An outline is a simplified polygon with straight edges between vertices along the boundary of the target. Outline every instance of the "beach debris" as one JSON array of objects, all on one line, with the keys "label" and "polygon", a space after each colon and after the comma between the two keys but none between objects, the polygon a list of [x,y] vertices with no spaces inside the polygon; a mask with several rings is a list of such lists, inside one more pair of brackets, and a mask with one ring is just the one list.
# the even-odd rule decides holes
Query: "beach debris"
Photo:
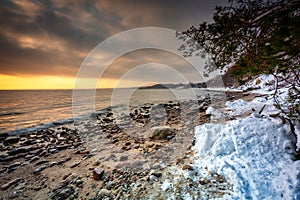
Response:
[{"label": "beach debris", "polygon": [[93,179],[96,180],[101,180],[103,177],[104,173],[104,169],[102,168],[95,168],[93,171]]}]

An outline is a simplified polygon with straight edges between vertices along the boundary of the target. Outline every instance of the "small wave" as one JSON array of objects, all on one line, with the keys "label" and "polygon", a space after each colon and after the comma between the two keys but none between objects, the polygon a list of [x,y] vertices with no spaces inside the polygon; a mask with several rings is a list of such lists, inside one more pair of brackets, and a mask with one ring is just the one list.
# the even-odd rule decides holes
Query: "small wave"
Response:
[{"label": "small wave", "polygon": [[3,116],[7,116],[20,115],[25,114],[22,112],[11,112],[7,113],[0,113],[0,117]]},{"label": "small wave", "polygon": [[[31,127],[19,129],[7,132],[9,133],[7,134],[13,135],[17,135],[22,134],[39,131],[45,129],[46,129],[57,126],[73,123],[80,121],[86,120],[91,118],[91,113],[83,115],[67,119],[54,121],[40,125]],[[97,112],[94,113],[98,114],[101,114],[108,111],[107,110],[111,108],[110,107],[101,110]]]},{"label": "small wave", "polygon": [[15,135],[27,133],[39,131],[43,129],[45,129],[53,127],[60,125],[62,125],[69,124],[74,122],[74,119],[72,118],[64,120],[59,120],[52,122],[36,126],[27,128],[19,129],[8,132],[11,135]]}]

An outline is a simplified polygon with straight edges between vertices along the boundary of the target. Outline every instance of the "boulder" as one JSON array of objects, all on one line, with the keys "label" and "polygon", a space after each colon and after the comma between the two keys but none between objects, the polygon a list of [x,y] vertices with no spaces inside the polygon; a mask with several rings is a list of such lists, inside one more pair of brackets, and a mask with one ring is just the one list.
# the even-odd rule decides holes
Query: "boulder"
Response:
[{"label": "boulder", "polygon": [[157,140],[168,140],[172,139],[175,135],[175,129],[172,128],[167,126],[158,126],[160,127],[156,127],[152,128],[152,131],[150,139]]}]

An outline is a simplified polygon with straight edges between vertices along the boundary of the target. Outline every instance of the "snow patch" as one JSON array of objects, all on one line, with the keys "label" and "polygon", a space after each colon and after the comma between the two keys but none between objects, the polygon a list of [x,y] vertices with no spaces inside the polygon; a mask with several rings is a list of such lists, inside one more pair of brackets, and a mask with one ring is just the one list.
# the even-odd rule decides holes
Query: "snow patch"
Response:
[{"label": "snow patch", "polygon": [[212,115],[212,119],[220,119],[225,117],[224,113],[222,112],[221,111],[221,110],[212,106],[209,106],[206,111],[207,116],[208,115]]},{"label": "snow patch", "polygon": [[195,162],[200,170],[206,168],[209,170],[225,176],[234,186],[234,191],[232,195],[226,196],[222,199],[297,199],[300,195],[299,185],[300,171],[299,162],[293,162],[290,154],[294,152],[293,143],[295,139],[290,132],[289,126],[275,123],[270,118],[248,118],[232,121],[227,124],[206,124],[195,127],[195,135],[196,139],[195,148],[197,158]]}]

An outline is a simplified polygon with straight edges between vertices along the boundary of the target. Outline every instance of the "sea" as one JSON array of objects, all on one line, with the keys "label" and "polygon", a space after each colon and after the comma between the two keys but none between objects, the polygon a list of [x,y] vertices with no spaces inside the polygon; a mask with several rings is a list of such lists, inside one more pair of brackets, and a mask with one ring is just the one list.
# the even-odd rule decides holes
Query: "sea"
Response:
[{"label": "sea", "polygon": [[[99,112],[112,106],[125,105],[140,105],[146,103],[153,103],[174,101],[186,99],[193,99],[206,95],[203,90],[173,89],[175,90],[163,89],[99,89],[95,90],[83,90],[76,93],[72,90],[4,90],[0,91],[0,133],[6,132],[10,134],[17,134],[36,130],[53,126],[60,125],[67,123],[72,123],[74,119],[86,118],[94,112]],[[93,109],[91,109],[91,104],[93,104]]]}]

